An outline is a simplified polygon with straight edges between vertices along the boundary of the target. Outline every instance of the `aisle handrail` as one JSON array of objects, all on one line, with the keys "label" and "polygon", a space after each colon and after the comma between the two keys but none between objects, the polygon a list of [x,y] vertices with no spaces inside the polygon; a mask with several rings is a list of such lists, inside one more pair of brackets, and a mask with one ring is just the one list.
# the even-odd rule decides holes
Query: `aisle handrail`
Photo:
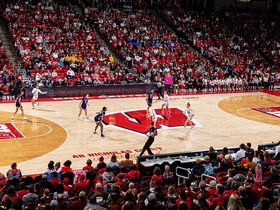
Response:
[{"label": "aisle handrail", "polygon": [[[191,172],[190,170],[182,167],[177,166],[176,169],[176,175],[178,178],[178,186],[180,184],[179,181],[180,183],[180,178],[183,178],[184,179],[184,184],[185,182],[185,180],[188,179],[189,179]],[[181,169],[188,172],[188,175],[186,176],[178,174],[178,169]]]}]

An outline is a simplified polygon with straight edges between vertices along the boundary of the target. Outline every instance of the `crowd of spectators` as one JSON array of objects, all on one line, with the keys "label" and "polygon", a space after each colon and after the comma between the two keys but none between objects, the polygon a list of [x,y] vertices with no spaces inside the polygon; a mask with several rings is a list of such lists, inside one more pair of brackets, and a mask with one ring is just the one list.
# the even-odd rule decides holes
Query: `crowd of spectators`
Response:
[{"label": "crowd of spectators", "polygon": [[5,65],[9,64],[9,60],[8,60],[4,47],[3,49],[3,44],[1,40],[0,41],[0,57],[1,55],[0,60],[0,69],[2,69],[4,65]]},{"label": "crowd of spectators", "polygon": [[266,68],[267,66],[258,54],[254,54],[250,49],[245,39],[239,36],[228,28],[223,19],[221,19],[213,13],[199,12],[183,10],[179,7],[166,7],[161,13],[166,21],[173,25],[175,30],[183,34],[195,48],[197,50],[203,55],[214,62],[218,66],[232,66],[233,70],[241,75],[245,73],[247,67],[260,69],[261,68]]},{"label": "crowd of spectators", "polygon": [[[33,178],[29,176],[22,178],[22,171],[17,168],[17,164],[13,163],[7,173],[7,177],[0,173],[0,193],[1,209],[47,209],[86,210],[90,209],[115,210],[119,209],[132,210],[150,210],[154,209],[169,210],[179,210],[196,209],[200,210],[211,209],[238,209],[242,210],[247,209],[273,210],[279,208],[280,203],[278,199],[280,193],[278,188],[280,179],[278,166],[280,157],[280,143],[276,148],[276,154],[272,159],[267,151],[254,151],[249,143],[241,144],[239,150],[233,154],[225,147],[219,156],[212,146],[203,158],[197,158],[190,170],[190,178],[178,185],[175,183],[176,176],[169,165],[155,166],[152,176],[141,176],[127,152],[124,160],[118,161],[116,155],[112,155],[111,160],[106,163],[103,157],[99,157],[99,163],[94,167],[91,159],[87,159],[86,166],[78,170],[72,170],[70,160],[65,161],[62,167],[59,163],[49,162],[47,171]],[[201,179],[202,174],[209,175],[205,179]]]},{"label": "crowd of spectators", "polygon": [[272,16],[264,11],[257,13],[250,13],[242,14],[232,11],[231,8],[225,8],[225,16],[227,20],[231,23],[234,28],[235,33],[238,33],[256,49],[253,55],[262,55],[275,65],[279,66],[279,59],[280,53],[279,51],[280,47],[280,43],[275,31],[275,23]]},{"label": "crowd of spectators", "polygon": [[83,2],[86,8],[85,13],[87,13],[88,9],[91,8],[107,8],[105,9],[114,8],[123,8],[127,9],[138,8],[138,0],[107,0],[109,1],[103,0],[95,0],[91,1],[87,0],[83,0]]},{"label": "crowd of spectators", "polygon": [[[172,92],[182,92],[232,90],[264,88],[274,88],[274,84],[279,82],[276,76],[278,69],[277,65],[269,67],[261,58],[257,50],[254,54],[248,47],[247,39],[237,35],[227,27],[224,21],[214,14],[184,10],[178,6],[172,6],[167,3],[161,14],[167,23],[172,24],[177,33],[172,33],[165,24],[161,23],[149,9],[127,10],[122,8],[116,9],[118,2],[107,2],[106,6],[102,5],[97,9],[86,7],[83,16],[80,16],[74,7],[64,7],[59,5],[57,1],[41,1],[35,5],[26,4],[23,0],[12,4],[7,4],[1,12],[23,63],[27,74],[31,79],[31,83],[21,84],[28,87],[34,83],[45,86],[94,85],[128,83],[148,83],[155,82]],[[114,62],[114,58],[108,49],[100,45],[96,39],[94,31],[96,27],[105,39],[120,56],[126,65]],[[12,80],[7,81],[7,77],[15,77],[18,72],[2,70],[0,75],[4,75],[3,83],[9,87]],[[262,28],[271,39],[274,35],[271,27]],[[170,74],[172,76],[171,80],[166,81],[166,76]],[[249,34],[257,34],[253,27]],[[190,49],[189,44],[193,46],[195,50]],[[201,55],[205,56],[206,60],[202,59]],[[264,17],[270,21],[269,16]],[[259,20],[264,16],[260,15]]]},{"label": "crowd of spectators", "polygon": [[129,11],[121,10],[112,10],[106,11],[106,16],[103,16],[102,11],[96,10],[92,12],[96,15],[96,19],[99,29],[102,34],[112,46],[120,55],[125,62],[139,72],[141,72],[145,69],[157,69],[162,66],[167,71],[174,68],[176,64],[183,66],[191,63],[195,63],[199,65],[202,61],[201,57],[198,56],[196,52],[192,52],[189,48],[186,42],[173,33],[168,30],[165,24],[160,23],[153,13],[146,9]]},{"label": "crowd of spectators", "polygon": [[[6,63],[0,71],[0,100],[2,100],[2,97],[5,95],[16,95],[15,87],[16,89],[15,81],[22,77],[22,75],[19,70],[16,69],[14,65],[8,63],[7,65]],[[27,82],[26,82],[24,87],[26,88],[30,87],[29,83]]]},{"label": "crowd of spectators", "polygon": [[[3,44],[1,40],[0,41],[0,99],[1,101],[3,94],[4,96],[4,92],[8,92],[12,94],[13,92],[13,86],[8,86],[7,85],[6,90],[3,85],[4,84],[9,84],[19,77],[20,75],[21,74],[17,71],[16,70],[14,66],[9,64],[9,60],[8,59],[4,47],[3,49]],[[13,83],[11,84],[13,85]],[[4,90],[2,89],[4,88]]]},{"label": "crowd of spectators", "polygon": [[[96,19],[95,22],[98,26],[101,33],[107,40],[122,58],[126,62],[143,78],[148,77],[145,81],[160,82],[160,79],[165,82],[165,77],[167,72],[171,72],[172,78],[172,89],[174,92],[179,91],[183,92],[187,91],[212,90],[217,90],[248,89],[254,86],[267,86],[259,84],[267,81],[265,74],[257,68],[260,58],[256,58],[254,63],[245,57],[240,56],[236,59],[234,55],[226,56],[223,61],[218,56],[211,54],[211,58],[215,57],[216,61],[215,67],[210,60],[204,61],[199,57],[198,53],[190,50],[186,41],[169,31],[164,24],[160,24],[152,13],[145,9],[136,11],[108,10],[105,17],[102,10],[92,10],[91,14],[95,14]],[[229,77],[230,74],[233,78],[235,75],[240,76],[242,81],[237,88],[233,81],[226,89],[226,82],[221,82],[221,84],[213,84],[217,76],[219,81]],[[229,37],[224,50],[225,54],[228,47],[232,47],[232,52],[237,47],[241,47],[237,44],[232,44],[232,39]],[[212,45],[213,51],[204,48],[203,51],[207,51],[206,55],[211,52],[215,51],[213,47],[217,47]],[[198,36],[202,41],[209,31],[202,36]],[[218,25],[214,33],[218,33],[218,29],[221,25]],[[274,84],[274,77],[270,77],[270,81]],[[221,36],[218,40],[223,40],[225,36]],[[149,78],[151,74],[157,76]],[[195,25],[199,28],[200,22]],[[176,15],[182,13],[175,11]],[[208,36],[212,38],[213,33]],[[255,82],[252,81],[256,75]],[[245,64],[245,58],[248,63]],[[232,37],[235,34],[231,33]],[[197,46],[198,41],[195,41]],[[259,66],[264,64],[262,62]],[[226,67],[226,70],[222,66]],[[176,23],[171,24],[176,25]]]},{"label": "crowd of spectators", "polygon": [[[94,83],[95,79],[98,81],[95,83],[103,82],[104,72],[120,65],[114,62],[114,59],[108,49],[101,46],[95,38],[93,25],[87,22],[84,22],[76,10],[71,7],[62,7],[54,2],[44,1],[40,2],[35,6],[23,3],[19,4],[13,4],[7,5],[5,10],[2,11],[4,20],[13,39],[14,45],[18,50],[27,73],[35,83],[41,83],[44,85],[52,85],[57,78],[60,84],[65,81],[70,84],[74,84],[80,77],[84,83]],[[101,70],[102,74],[99,74],[102,80],[93,77],[93,73]],[[89,73],[90,79],[86,78],[85,72]]]}]

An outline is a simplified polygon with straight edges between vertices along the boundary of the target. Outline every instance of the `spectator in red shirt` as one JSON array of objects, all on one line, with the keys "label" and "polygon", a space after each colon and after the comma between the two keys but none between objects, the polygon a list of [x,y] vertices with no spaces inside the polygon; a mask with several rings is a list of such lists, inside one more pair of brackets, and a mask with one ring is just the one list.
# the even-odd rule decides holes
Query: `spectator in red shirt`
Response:
[{"label": "spectator in red shirt", "polygon": [[151,179],[151,181],[153,181],[157,182],[158,180],[158,182],[163,181],[162,172],[160,168],[161,167],[156,166],[154,169],[153,174],[154,174]]},{"label": "spectator in red shirt", "polygon": [[127,178],[126,170],[124,166],[121,166],[119,170],[121,170],[118,172],[120,173],[116,175],[116,181],[118,177],[120,175],[122,175],[124,180],[125,179]]},{"label": "spectator in red shirt", "polygon": [[244,157],[241,161],[241,164],[239,165],[244,166],[246,163],[247,165],[247,157],[249,157],[249,153],[247,152],[246,151]]},{"label": "spectator in red shirt", "polygon": [[225,155],[225,164],[227,164],[227,166],[233,165],[232,164],[232,162],[230,154],[226,154],[228,155]]},{"label": "spectator in red shirt", "polygon": [[61,181],[61,180],[57,178],[57,172],[53,172],[52,175],[52,179],[49,181],[56,189],[58,185]]},{"label": "spectator in red shirt", "polygon": [[6,200],[6,198],[8,198],[12,201],[13,205],[20,205],[21,199],[17,193],[13,185],[9,186],[6,196],[5,194],[4,196],[1,202],[2,202],[2,205],[5,204]]},{"label": "spectator in red shirt", "polygon": [[82,190],[79,194],[79,199],[78,201],[74,201],[71,205],[71,210],[83,210],[84,208],[87,204],[87,202],[85,198],[86,198],[86,193],[83,191]]},{"label": "spectator in red shirt", "polygon": [[131,170],[129,173],[127,173],[128,178],[131,182],[132,180],[133,179],[141,177],[140,176],[140,172],[137,170],[135,165],[132,165]]},{"label": "spectator in red shirt", "polygon": [[214,198],[212,201],[212,205],[217,206],[217,204],[223,201],[224,197],[223,198],[224,186],[221,184],[217,184],[216,188],[218,195],[218,197]]},{"label": "spectator in red shirt", "polygon": [[199,73],[195,70],[193,74],[194,77],[198,78],[200,75],[200,73]]},{"label": "spectator in red shirt", "polygon": [[58,173],[63,174],[65,172],[72,172],[72,169],[70,167],[72,163],[70,160],[66,160],[68,161],[65,161],[64,165],[63,163],[64,166],[60,168],[57,172]]},{"label": "spectator in red shirt", "polygon": [[69,185],[69,180],[67,177],[63,179],[64,189],[64,191],[71,192],[72,191],[72,187],[73,186]]},{"label": "spectator in red shirt", "polygon": [[233,186],[233,189],[229,191],[231,195],[232,194],[237,194],[239,196],[238,188],[241,186],[239,183],[235,183]]},{"label": "spectator in red shirt", "polygon": [[269,163],[273,163],[274,162],[270,157],[269,153],[266,151],[264,153],[264,159],[269,165]]},{"label": "spectator in red shirt", "polygon": [[178,207],[181,201],[185,201],[187,204],[189,210],[192,209],[192,202],[191,198],[190,198],[186,196],[186,192],[184,190],[180,190],[180,198],[176,200],[176,204]]},{"label": "spectator in red shirt", "polygon": [[123,181],[123,176],[121,175],[119,175],[117,180],[116,184],[120,186],[121,190],[124,191],[127,187],[126,183],[127,182]]},{"label": "spectator in red shirt", "polygon": [[83,166],[83,170],[87,171],[92,170],[93,172],[94,168],[90,165],[92,165],[92,162],[89,158],[86,163],[88,165],[84,167]]},{"label": "spectator in red shirt", "polygon": [[25,186],[25,182],[20,182],[19,186],[20,190],[20,191],[17,192],[17,193],[21,199],[24,195],[26,195],[30,192],[24,188],[27,186]]},{"label": "spectator in red shirt", "polygon": [[99,193],[103,194],[104,192],[103,187],[102,189],[102,185],[99,181],[98,183],[96,183],[94,192],[97,193]]},{"label": "spectator in red shirt", "polygon": [[263,193],[266,189],[267,190],[269,189],[259,183],[257,182],[250,181],[252,182],[247,181],[246,184],[250,184],[252,188],[252,196],[253,194],[255,198],[259,201],[261,201],[259,200],[263,197]]},{"label": "spectator in red shirt", "polygon": [[84,181],[85,177],[85,175],[81,175],[79,179],[79,182],[75,184],[74,189],[73,187],[73,191],[83,190],[87,190],[88,188],[88,183]]},{"label": "spectator in red shirt", "polygon": [[217,184],[215,180],[211,180],[210,183],[210,189],[209,187],[208,192],[212,195],[216,193],[216,186]]}]

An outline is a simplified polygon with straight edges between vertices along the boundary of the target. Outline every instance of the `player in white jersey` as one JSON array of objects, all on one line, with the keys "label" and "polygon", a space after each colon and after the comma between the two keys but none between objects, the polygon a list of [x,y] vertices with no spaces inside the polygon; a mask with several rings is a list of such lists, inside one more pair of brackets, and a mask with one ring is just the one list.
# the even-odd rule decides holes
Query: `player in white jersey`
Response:
[{"label": "player in white jersey", "polygon": [[[39,92],[41,94],[46,94],[47,92],[48,91],[43,92],[39,89],[39,85],[36,85],[34,89],[33,87],[32,94],[33,94],[32,103],[32,109],[35,109],[34,105],[36,100],[38,99]],[[36,104],[39,105],[39,103]]]},{"label": "player in white jersey", "polygon": [[184,125],[183,130],[185,130],[185,128],[189,122],[191,126],[190,130],[191,129],[193,128],[193,124],[191,120],[192,120],[193,116],[194,116],[196,111],[194,111],[196,110],[190,107],[190,103],[188,101],[187,106],[187,108],[185,109],[183,113],[187,116],[187,120],[186,120]]},{"label": "player in white jersey", "polygon": [[149,103],[148,106],[148,110],[147,115],[148,113],[149,117],[152,117],[152,121],[154,122],[154,125],[156,125],[157,117],[157,115],[153,107],[152,108],[152,104]]},{"label": "player in white jersey", "polygon": [[220,78],[220,80],[219,81],[221,90],[224,90],[225,88],[225,83],[224,79]]},{"label": "player in white jersey", "polygon": [[229,89],[230,91],[230,81],[228,77],[225,81],[225,85],[228,91]]},{"label": "player in white jersey", "polygon": [[215,87],[216,91],[220,90],[220,82],[218,77],[216,77],[215,81],[214,79]]},{"label": "player in white jersey", "polygon": [[[211,79],[209,84],[210,84],[210,88],[209,89],[210,89],[210,91],[214,91],[214,87],[215,87],[215,81],[213,79]],[[210,88],[211,88],[211,89]]]},{"label": "player in white jersey", "polygon": [[162,106],[162,114],[164,114],[164,107],[165,105],[168,111],[168,114],[172,113],[171,112],[169,109],[169,97],[166,90],[165,92],[164,90],[164,100]]},{"label": "player in white jersey", "polygon": [[230,74],[227,80],[228,82],[228,89],[231,90],[233,83],[233,78],[232,80],[231,76]]},{"label": "player in white jersey", "polygon": [[243,88],[243,80],[241,78],[240,76],[237,83],[239,90],[242,90]]},{"label": "player in white jersey", "polygon": [[233,90],[237,89],[236,90],[239,88],[238,87],[238,80],[236,76],[232,79],[233,83]]},{"label": "player in white jersey", "polygon": [[205,89],[203,90],[206,91],[207,91],[208,87],[208,80],[206,76],[203,80],[203,85]]}]

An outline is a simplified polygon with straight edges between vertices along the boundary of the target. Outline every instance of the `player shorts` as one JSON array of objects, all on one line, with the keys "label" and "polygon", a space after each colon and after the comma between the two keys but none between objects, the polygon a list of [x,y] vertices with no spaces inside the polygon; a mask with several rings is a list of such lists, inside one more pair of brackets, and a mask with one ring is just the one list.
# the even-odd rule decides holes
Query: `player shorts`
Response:
[{"label": "player shorts", "polygon": [[38,99],[38,95],[33,95],[32,100],[37,100]]},{"label": "player shorts", "polygon": [[147,100],[147,104],[152,104],[152,100]]},{"label": "player shorts", "polygon": [[80,108],[84,110],[87,109],[87,108],[86,104],[81,104]]},{"label": "player shorts", "polygon": [[96,123],[98,123],[102,120],[99,118],[95,117],[94,119]]},{"label": "player shorts", "polygon": [[187,117],[190,121],[191,119],[192,121],[193,115],[187,115]]},{"label": "player shorts", "polygon": [[19,104],[21,103],[16,103],[16,108],[21,108],[23,107]]},{"label": "player shorts", "polygon": [[162,105],[167,106],[169,106],[169,103],[164,101]]},{"label": "player shorts", "polygon": [[152,121],[157,121],[157,116],[153,116],[152,119]]}]

